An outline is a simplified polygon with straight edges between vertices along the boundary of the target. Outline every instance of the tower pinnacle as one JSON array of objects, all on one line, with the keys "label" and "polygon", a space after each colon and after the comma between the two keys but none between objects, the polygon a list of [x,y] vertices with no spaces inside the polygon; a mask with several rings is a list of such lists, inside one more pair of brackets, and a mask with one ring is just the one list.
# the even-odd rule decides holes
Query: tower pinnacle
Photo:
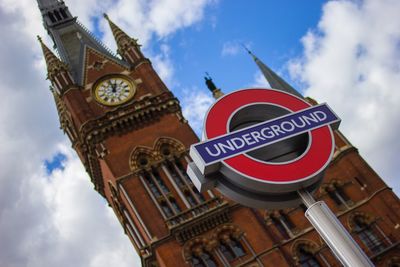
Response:
[{"label": "tower pinnacle", "polygon": [[140,50],[140,46],[142,46],[137,43],[137,39],[132,38],[127,34],[112,21],[107,14],[103,13],[104,17],[108,22],[118,47],[118,52],[123,58],[132,63],[133,63],[144,57]]},{"label": "tower pinnacle", "polygon": [[68,66],[57,57],[43,42],[40,36],[37,36],[39,42],[41,46],[45,59],[47,67],[48,73],[48,77],[51,78],[59,71],[63,70],[67,72],[68,70]]},{"label": "tower pinnacle", "polygon": [[303,96],[295,89],[273,71],[259,59],[245,46],[243,45],[245,49],[253,59],[268,82],[271,87],[271,88],[280,90],[297,96],[301,98],[303,98]]}]

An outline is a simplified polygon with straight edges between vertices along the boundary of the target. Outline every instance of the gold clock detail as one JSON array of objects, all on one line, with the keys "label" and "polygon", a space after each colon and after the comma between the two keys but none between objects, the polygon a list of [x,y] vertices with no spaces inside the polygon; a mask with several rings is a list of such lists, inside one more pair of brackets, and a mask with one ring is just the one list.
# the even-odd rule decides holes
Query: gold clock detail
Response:
[{"label": "gold clock detail", "polygon": [[134,95],[136,90],[136,86],[132,82],[127,79],[122,77],[117,76],[115,77],[111,77],[104,79],[98,83],[96,87],[94,92],[96,100],[102,104],[109,106],[114,106],[122,104],[132,99]]}]

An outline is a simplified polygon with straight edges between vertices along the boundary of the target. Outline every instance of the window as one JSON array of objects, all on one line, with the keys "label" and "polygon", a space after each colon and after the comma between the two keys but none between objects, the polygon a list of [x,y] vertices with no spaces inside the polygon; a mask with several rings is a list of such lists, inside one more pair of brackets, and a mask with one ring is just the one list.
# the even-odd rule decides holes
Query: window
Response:
[{"label": "window", "polygon": [[193,207],[197,205],[197,203],[195,199],[189,191],[185,191],[184,196],[185,194],[185,197],[189,203],[191,207]]},{"label": "window", "polygon": [[332,188],[327,188],[327,192],[329,197],[333,200],[336,205],[339,206],[343,205],[347,206],[347,202],[350,200],[348,196],[344,192],[342,187],[335,184]]},{"label": "window", "polygon": [[151,191],[156,197],[160,197],[161,195],[161,194],[158,188],[151,177],[150,177],[148,173],[145,173],[144,176],[144,178],[149,187]]},{"label": "window", "polygon": [[322,266],[317,259],[315,255],[308,251],[302,246],[298,249],[297,253],[299,261],[300,266],[303,267],[318,267]]},{"label": "window", "polygon": [[206,252],[201,252],[203,253],[198,256],[192,256],[192,262],[191,262],[193,267],[217,267],[217,264],[213,257],[210,254]]},{"label": "window", "polygon": [[195,256],[193,256],[192,259],[192,266],[195,267],[205,267],[205,266],[200,259],[201,258],[199,258]]},{"label": "window", "polygon": [[377,235],[374,230],[373,225],[369,224],[367,224],[362,216],[358,216],[353,219],[354,223],[354,230],[360,239],[364,244],[372,253],[376,254],[382,251],[385,247],[384,243],[381,240]]},{"label": "window", "polygon": [[236,257],[240,257],[245,255],[246,254],[244,249],[242,245],[238,240],[234,239],[232,240],[231,241],[231,248],[232,248],[234,253]]},{"label": "window", "polygon": [[218,248],[219,250],[228,262],[243,256],[247,254],[246,253],[240,241],[234,238],[233,238],[225,236],[220,240],[220,244]]},{"label": "window", "polygon": [[168,188],[165,184],[163,180],[161,179],[160,175],[157,170],[153,170],[152,173],[154,177],[154,178],[163,192],[168,193],[170,192]]},{"label": "window", "polygon": [[170,202],[172,207],[173,207],[175,211],[179,213],[180,211],[181,213],[181,210],[179,206],[174,198],[170,198],[169,200]]},{"label": "window", "polygon": [[272,221],[277,229],[284,239],[288,239],[293,235],[292,231],[295,227],[291,221],[288,217],[283,211],[279,211],[278,215],[272,215],[271,217]]},{"label": "window", "polygon": [[196,187],[193,186],[192,189],[194,193],[198,198],[201,202],[204,202],[205,200],[204,196],[198,191]]},{"label": "window", "polygon": [[64,9],[60,9],[60,12],[64,19],[67,19],[68,17]]},{"label": "window", "polygon": [[62,19],[59,12],[57,11],[58,10],[54,11],[54,14],[57,20],[58,21],[62,20]]},{"label": "window", "polygon": [[169,206],[167,202],[163,201],[161,201],[160,205],[163,211],[167,218],[173,216],[174,214],[172,210]]},{"label": "window", "polygon": [[55,23],[56,21],[55,17],[54,16],[50,11],[48,14],[48,15],[52,23]]},{"label": "window", "polygon": [[281,235],[284,239],[289,239],[290,237],[287,230],[281,222],[282,221],[278,220],[275,216],[271,216],[273,217],[271,218],[273,223]]},{"label": "window", "polygon": [[166,166],[169,173],[172,177],[176,183],[179,187],[184,186],[184,183],[181,178],[177,173],[174,167],[171,163],[172,162],[167,161]]},{"label": "window", "polygon": [[221,252],[227,261],[231,261],[235,259],[236,258],[235,255],[228,245],[224,244],[225,243],[220,243],[219,247],[218,247]]},{"label": "window", "polygon": [[187,176],[186,170],[183,166],[181,162],[179,160],[175,160],[175,165],[186,180],[186,181],[188,184],[192,184],[192,182],[188,175]]}]

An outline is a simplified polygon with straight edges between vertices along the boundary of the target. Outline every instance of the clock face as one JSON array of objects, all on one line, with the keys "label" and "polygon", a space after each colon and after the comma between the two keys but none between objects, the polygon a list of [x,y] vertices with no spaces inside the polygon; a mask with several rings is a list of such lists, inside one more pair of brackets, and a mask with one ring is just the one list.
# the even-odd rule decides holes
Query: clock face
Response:
[{"label": "clock face", "polygon": [[102,80],[97,86],[94,91],[96,100],[102,104],[110,106],[114,106],[119,105],[128,101],[132,98],[136,90],[134,84],[126,79],[121,77],[113,77]]}]

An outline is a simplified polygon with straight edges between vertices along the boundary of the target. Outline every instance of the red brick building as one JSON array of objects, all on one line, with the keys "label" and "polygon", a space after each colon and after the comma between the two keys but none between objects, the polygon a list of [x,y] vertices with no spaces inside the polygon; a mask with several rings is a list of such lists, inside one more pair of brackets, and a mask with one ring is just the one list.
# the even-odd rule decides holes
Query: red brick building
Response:
[{"label": "red brick building", "polygon": [[[143,266],[303,266],[341,266],[329,249],[304,217],[304,207],[281,210],[255,210],[241,206],[226,199],[214,190],[202,194],[198,193],[185,173],[187,163],[191,161],[188,155],[188,147],[199,140],[183,116],[179,102],[155,72],[149,60],[142,53],[137,41],[126,34],[107,17],[118,47],[118,57],[112,53],[72,16],[64,3],[57,0],[38,0],[45,27],[52,38],[60,57],[56,56],[40,41],[47,64],[48,74],[62,129],[67,135],[85,167],[97,191],[105,198],[113,209],[126,234],[141,257]],[[399,199],[358,153],[357,149],[337,130],[335,134],[336,151],[321,187],[315,197],[326,202],[362,248],[377,266],[400,266],[400,232]],[[255,57],[256,62],[273,88],[288,91],[295,90]],[[223,94],[214,86],[209,86],[216,98]]]}]

